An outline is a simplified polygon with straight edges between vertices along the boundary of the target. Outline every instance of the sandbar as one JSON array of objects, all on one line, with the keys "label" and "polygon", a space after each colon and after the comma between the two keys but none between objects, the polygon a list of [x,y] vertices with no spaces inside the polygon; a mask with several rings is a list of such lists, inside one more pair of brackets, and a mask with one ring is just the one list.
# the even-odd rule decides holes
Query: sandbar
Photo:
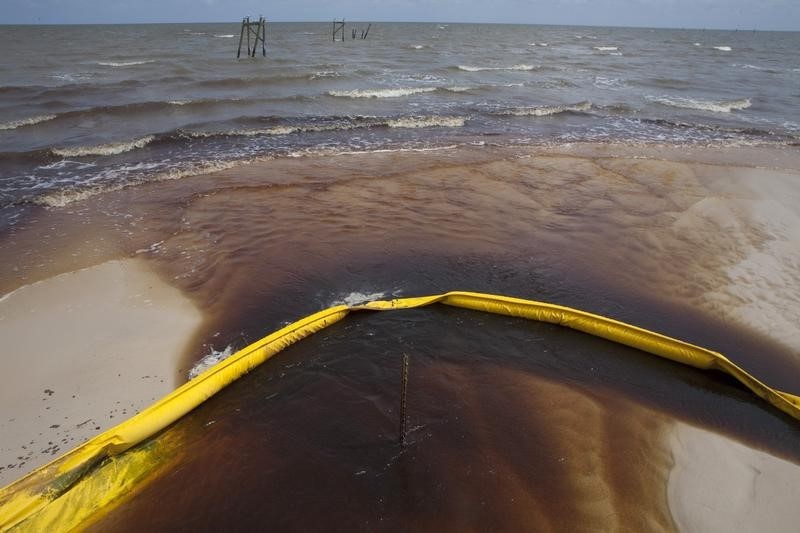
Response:
[{"label": "sandbar", "polygon": [[164,283],[141,259],[110,260],[96,266],[63,274],[22,287],[0,298],[0,335],[4,352],[0,359],[0,375],[4,376],[0,405],[0,486],[5,485],[62,454],[94,435],[128,418],[175,387],[175,372],[188,340],[200,324],[201,315],[194,305],[177,290]]},{"label": "sandbar", "polygon": [[670,434],[669,440],[674,462],[668,481],[668,498],[673,520],[681,531],[726,532],[796,531],[800,518],[800,508],[796,500],[796,489],[800,484],[800,466],[712,432],[678,422]]}]

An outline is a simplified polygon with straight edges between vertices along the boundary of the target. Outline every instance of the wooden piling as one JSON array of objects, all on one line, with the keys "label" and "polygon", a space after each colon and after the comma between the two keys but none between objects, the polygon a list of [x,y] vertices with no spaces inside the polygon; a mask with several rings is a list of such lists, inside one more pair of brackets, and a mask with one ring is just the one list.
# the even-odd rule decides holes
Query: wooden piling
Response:
[{"label": "wooden piling", "polygon": [[407,406],[407,393],[408,381],[409,359],[409,355],[404,353],[402,360],[401,392],[400,405],[400,421],[399,442],[404,447],[407,443],[406,439],[407,427],[407,416],[406,412]]},{"label": "wooden piling", "polygon": [[237,53],[237,59],[240,58],[241,47],[242,45],[244,34],[246,22],[246,18],[243,18],[240,34],[240,38]]},{"label": "wooden piling", "polygon": [[[246,40],[248,57],[255,57],[258,47],[259,41],[261,41],[262,55],[266,57],[266,19],[260,15],[258,22],[251,22],[249,17],[245,17],[242,22],[239,44],[237,51],[237,59],[240,55],[245,33],[247,34]],[[254,39],[251,48],[251,34]]]},{"label": "wooden piling", "polygon": [[333,23],[332,32],[332,39],[335,43],[337,34],[341,32],[341,41],[344,42],[345,40],[345,19],[343,18],[340,22],[334,19]]},{"label": "wooden piling", "polygon": [[249,17],[246,18],[247,42],[247,54],[249,58],[250,56],[251,49],[250,46],[250,33],[251,35]]}]

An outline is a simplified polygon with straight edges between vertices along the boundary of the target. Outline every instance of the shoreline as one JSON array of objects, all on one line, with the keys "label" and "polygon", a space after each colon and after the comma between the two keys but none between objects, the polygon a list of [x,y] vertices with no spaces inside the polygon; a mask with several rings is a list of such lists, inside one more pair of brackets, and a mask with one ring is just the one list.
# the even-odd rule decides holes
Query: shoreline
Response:
[{"label": "shoreline", "polygon": [[176,290],[163,283],[142,260],[111,260],[96,266],[53,277],[18,289],[0,298],[0,331],[7,357],[0,359],[0,373],[6,377],[0,404],[0,432],[3,436],[0,452],[0,485],[5,485],[132,415],[175,388],[175,369],[183,349],[200,324],[201,316],[191,303]]}]

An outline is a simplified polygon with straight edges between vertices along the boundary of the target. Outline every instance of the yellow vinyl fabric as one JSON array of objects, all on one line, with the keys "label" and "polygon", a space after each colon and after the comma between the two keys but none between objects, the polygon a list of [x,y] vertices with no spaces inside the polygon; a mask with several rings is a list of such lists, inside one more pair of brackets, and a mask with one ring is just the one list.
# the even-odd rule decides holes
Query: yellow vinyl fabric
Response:
[{"label": "yellow vinyl fabric", "polygon": [[110,507],[136,485],[155,473],[166,457],[177,453],[177,445],[166,438],[144,442],[183,416],[229,384],[293,343],[339,321],[353,311],[385,311],[416,308],[438,303],[458,307],[561,325],[701,369],[715,369],[731,375],[760,397],[790,416],[800,420],[800,397],[773,389],[752,376],[719,353],[609,318],[558,305],[497,295],[467,292],[450,292],[445,294],[370,302],[349,306],[334,306],[299,320],[249,345],[174,391],[140,413],[0,490],[0,530],[42,531],[75,529]]}]

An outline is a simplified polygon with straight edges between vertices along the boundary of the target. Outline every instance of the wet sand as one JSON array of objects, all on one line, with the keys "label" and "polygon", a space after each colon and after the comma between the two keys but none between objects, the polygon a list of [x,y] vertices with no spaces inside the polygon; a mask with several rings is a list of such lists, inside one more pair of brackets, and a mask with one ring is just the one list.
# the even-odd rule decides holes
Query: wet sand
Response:
[{"label": "wet sand", "polygon": [[[795,148],[677,149],[596,145],[526,148],[501,147],[280,159],[230,169],[225,172],[109,194],[58,210],[40,211],[0,242],[0,284],[5,290],[119,257],[141,257],[164,280],[185,294],[204,315],[203,325],[181,355],[177,381],[211,348],[237,347],[353,292],[391,296],[471,289],[558,302],[627,321],[718,350],[773,386],[800,393],[800,156]],[[488,380],[515,392],[515,402],[545,401],[530,411],[547,412],[547,396],[570,396],[567,402],[586,412],[570,424],[567,411],[546,420],[526,419],[525,424],[588,462],[574,470],[565,470],[562,500],[586,502],[580,511],[534,502],[543,497],[531,477],[501,487],[527,498],[527,505],[511,505],[508,501],[468,523],[449,522],[465,529],[508,515],[509,525],[531,522],[550,527],[569,514],[576,524],[609,523],[609,529],[663,530],[705,520],[665,494],[687,478],[670,474],[672,456],[677,468],[698,459],[691,442],[714,442],[719,450],[757,447],[792,464],[798,463],[793,424],[767,409],[747,407],[747,414],[728,418],[717,414],[741,403],[743,396],[723,381],[690,373],[674,378],[725,392],[698,397],[699,405],[636,390],[639,375],[632,367],[621,368],[628,377],[602,393],[615,401],[580,400],[587,376],[574,383],[567,374],[510,377],[500,369]],[[508,424],[479,423],[488,428],[477,449],[501,462]],[[612,445],[601,455],[580,447],[580,440],[623,442],[626,436],[639,435],[629,450]],[[470,370],[460,368],[433,389],[446,389],[466,379],[459,390],[475,388]],[[653,460],[645,476],[637,479],[635,464],[626,458],[652,454]],[[681,430],[675,419],[703,425],[725,438]],[[419,487],[455,473],[446,465],[419,478]],[[453,515],[418,517],[423,530],[441,527]],[[156,482],[143,501],[175,495]],[[198,451],[197,463],[212,469],[214,448]],[[624,505],[612,496],[623,491],[614,479],[635,488]],[[764,483],[779,485],[787,481],[773,468]],[[243,434],[229,436],[229,445],[240,447],[251,441]],[[646,418],[616,416],[620,409],[647,412]],[[298,513],[287,517],[286,529],[301,529]],[[483,416],[465,407],[470,426]],[[467,492],[461,499],[474,505],[480,494]],[[637,516],[635,509],[646,501],[648,515]],[[502,410],[499,393],[490,419]],[[191,442],[201,429],[183,430]],[[615,429],[605,437],[598,436],[612,421]],[[523,392],[541,389],[536,401]]]}]

